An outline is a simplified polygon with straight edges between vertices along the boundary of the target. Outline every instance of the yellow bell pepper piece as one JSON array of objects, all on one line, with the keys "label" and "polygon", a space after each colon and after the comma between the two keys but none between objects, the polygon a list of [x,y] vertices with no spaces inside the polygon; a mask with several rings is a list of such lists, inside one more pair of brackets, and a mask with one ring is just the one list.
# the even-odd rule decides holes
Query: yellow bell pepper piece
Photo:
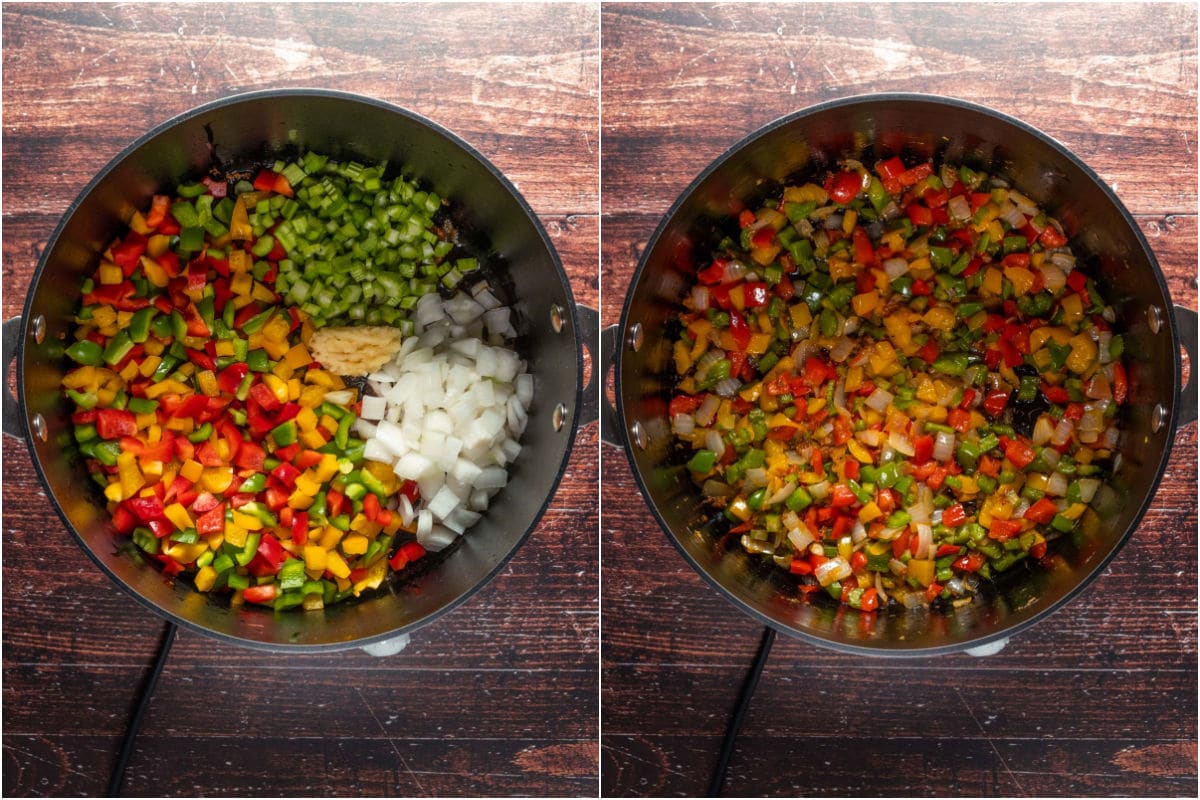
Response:
[{"label": "yellow bell pepper piece", "polygon": [[198,591],[207,592],[211,590],[215,584],[217,574],[214,568],[210,565],[206,565],[198,571],[194,579],[195,585]]},{"label": "yellow bell pepper piece", "polygon": [[357,533],[345,536],[341,541],[341,547],[344,554],[348,556],[355,556],[365,554],[369,546],[369,541],[367,537]]},{"label": "yellow bell pepper piece", "polygon": [[327,564],[327,553],[326,549],[318,545],[305,545],[303,553],[306,569],[317,572],[324,572]]},{"label": "yellow bell pepper piece", "polygon": [[815,202],[819,205],[824,204],[828,198],[828,195],[822,187],[814,183],[807,183],[798,187],[788,187],[784,189],[783,198],[785,202],[805,203],[806,202]]},{"label": "yellow bell pepper piece", "polygon": [[955,313],[949,308],[945,306],[938,305],[928,310],[923,316],[923,320],[929,327],[944,331],[948,331],[954,328],[956,321]]},{"label": "yellow bell pepper piece", "polygon": [[254,516],[240,512],[238,509],[232,509],[231,515],[233,524],[250,532],[260,530],[264,527],[263,521]]},{"label": "yellow bell pepper piece", "polygon": [[352,585],[354,592],[357,596],[363,591],[377,588],[382,583],[387,571],[387,565],[385,559],[379,558],[369,567],[367,576]]},{"label": "yellow bell pepper piece", "polygon": [[1008,279],[1013,286],[1015,296],[1022,296],[1030,292],[1035,280],[1035,276],[1031,270],[1020,267],[1011,267],[1004,267],[1004,277]]},{"label": "yellow bell pepper piece", "polygon": [[997,296],[1001,294],[1003,290],[1003,273],[998,268],[990,267],[984,271],[984,275],[981,287],[981,294]]},{"label": "yellow bell pepper piece", "polygon": [[230,521],[226,520],[224,528],[224,540],[234,547],[244,547],[249,532],[245,529]]},{"label": "yellow bell pepper piece", "polygon": [[121,484],[118,480],[107,485],[104,490],[105,497],[110,501],[115,502],[120,502],[124,500],[126,496],[124,495]]},{"label": "yellow bell pepper piece", "polygon": [[876,502],[872,500],[861,508],[858,515],[859,520],[865,524],[870,522],[882,516],[882,512]]},{"label": "yellow bell pepper piece", "polygon": [[881,299],[878,290],[873,289],[868,292],[856,295],[851,300],[852,307],[856,315],[863,317],[867,317],[880,307]]},{"label": "yellow bell pepper piece", "polygon": [[1063,322],[1068,326],[1074,326],[1082,320],[1083,316],[1083,311],[1082,300],[1077,293],[1072,293],[1063,297],[1060,303],[1063,313]]},{"label": "yellow bell pepper piece", "polygon": [[194,523],[187,509],[181,504],[177,502],[167,506],[164,511],[165,515],[175,526],[178,530],[187,530],[195,527]]},{"label": "yellow bell pepper piece", "polygon": [[340,579],[346,579],[350,573],[350,569],[340,555],[334,551],[327,552],[327,570]]},{"label": "yellow bell pepper piece", "polygon": [[234,474],[232,467],[205,467],[201,477],[201,484],[207,490],[216,494],[223,493],[232,485]]},{"label": "yellow bell pepper piece", "polygon": [[1070,338],[1071,351],[1066,360],[1066,367],[1077,374],[1084,374],[1095,364],[1098,356],[1098,346],[1087,334],[1082,333]]},{"label": "yellow bell pepper piece", "polygon": [[[245,204],[244,195],[237,200],[231,215],[229,230],[231,238],[235,240],[247,240],[253,236],[253,229],[249,221],[249,215]],[[244,252],[235,250],[234,252]]]},{"label": "yellow bell pepper piece", "polygon": [[331,551],[339,544],[343,536],[343,532],[337,528],[332,526],[326,526],[321,533],[318,543],[321,547]]},{"label": "yellow bell pepper piece", "polygon": [[98,274],[101,284],[114,285],[122,283],[124,279],[124,275],[121,267],[114,263],[108,261],[104,261],[99,265]]}]

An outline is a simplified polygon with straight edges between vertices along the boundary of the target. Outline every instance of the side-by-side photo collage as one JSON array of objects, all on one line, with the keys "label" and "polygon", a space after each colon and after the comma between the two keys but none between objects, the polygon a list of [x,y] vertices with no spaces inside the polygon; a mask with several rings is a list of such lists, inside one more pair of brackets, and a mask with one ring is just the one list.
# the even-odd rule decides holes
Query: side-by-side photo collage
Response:
[{"label": "side-by-side photo collage", "polygon": [[4,797],[831,798],[1197,797],[1199,785],[1197,343],[1200,9],[1194,2],[433,2],[4,2],[0,8],[0,205],[4,374],[0,476],[0,792]]}]

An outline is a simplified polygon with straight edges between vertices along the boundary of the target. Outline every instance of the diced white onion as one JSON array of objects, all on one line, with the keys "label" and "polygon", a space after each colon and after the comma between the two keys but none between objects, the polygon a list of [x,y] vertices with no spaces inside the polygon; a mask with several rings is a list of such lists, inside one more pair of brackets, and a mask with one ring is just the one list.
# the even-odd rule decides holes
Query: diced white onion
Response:
[{"label": "diced white onion", "polygon": [[798,553],[802,553],[814,542],[814,537],[812,533],[803,522],[797,521],[795,526],[788,530],[788,538]]},{"label": "diced white onion", "polygon": [[956,437],[954,432],[937,431],[933,451],[933,458],[942,462],[947,462],[953,457],[953,453]]},{"label": "diced white onion", "polygon": [[699,285],[692,288],[691,298],[693,309],[697,311],[705,311],[709,306],[709,291],[707,286]]},{"label": "diced white onion", "polygon": [[724,454],[726,445],[724,440],[719,431],[713,430],[709,430],[705,435],[705,447],[715,453],[718,459]]},{"label": "diced white onion", "polygon": [[678,436],[685,437],[690,437],[695,429],[695,419],[691,414],[683,413],[675,415],[672,421],[672,426],[674,431]]},{"label": "diced white onion", "polygon": [[814,574],[819,584],[823,587],[849,576],[852,571],[848,562],[840,557],[836,557],[823,562],[814,569]]},{"label": "diced white onion", "polygon": [[697,409],[694,416],[697,424],[701,427],[709,427],[712,423],[719,408],[721,400],[720,397],[714,394],[708,394]]},{"label": "diced white onion", "polygon": [[894,398],[892,394],[880,387],[875,389],[867,398],[865,402],[867,406],[880,413],[884,412]]},{"label": "diced white onion", "polygon": [[1091,478],[1081,478],[1077,481],[1080,499],[1084,503],[1090,503],[1098,491],[1102,483],[1099,479]]},{"label": "diced white onion", "polygon": [[901,257],[895,257],[884,260],[883,267],[889,280],[894,280],[909,271],[909,264],[907,260]]},{"label": "diced white onion", "polygon": [[932,543],[933,541],[932,528],[930,524],[921,523],[916,525],[917,539],[918,543],[915,558],[924,559],[932,557]]},{"label": "diced white onion", "polygon": [[508,467],[521,453],[520,441],[534,397],[534,381],[517,353],[505,344],[514,335],[512,310],[500,304],[489,290],[477,288],[472,297],[460,292],[444,300],[435,293],[421,297],[413,313],[416,331],[404,340],[396,357],[370,377],[355,430],[365,437],[365,457],[390,464],[397,477],[416,482],[420,492],[419,508],[402,495],[393,505],[405,525],[416,523],[417,538],[429,549],[439,549],[472,525],[487,508],[491,497],[508,482]]},{"label": "diced white onion", "polygon": [[1045,493],[1049,495],[1057,497],[1063,497],[1067,494],[1068,482],[1066,476],[1059,472],[1055,471],[1048,478]]},{"label": "diced white onion", "polygon": [[908,457],[915,455],[915,450],[914,446],[908,437],[896,431],[889,432],[888,445],[897,452]]}]

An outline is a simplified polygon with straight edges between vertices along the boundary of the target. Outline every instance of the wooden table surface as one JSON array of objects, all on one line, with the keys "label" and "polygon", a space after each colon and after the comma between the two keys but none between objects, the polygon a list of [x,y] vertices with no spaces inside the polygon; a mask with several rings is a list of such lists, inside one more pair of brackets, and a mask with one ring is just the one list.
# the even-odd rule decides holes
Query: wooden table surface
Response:
[{"label": "wooden table surface", "polygon": [[[615,324],[639,254],[673,200],[706,165],[747,134],[775,118],[820,101],[876,91],[913,91],[958,96],[1021,118],[1064,143],[1116,188],[1155,250],[1176,303],[1196,307],[1197,18],[1194,5],[805,4],[613,5],[602,9],[602,319]],[[963,654],[901,662],[848,656],[779,636],[775,644],[733,755],[725,790],[728,795],[855,796],[1197,795],[1196,429],[1179,431],[1173,457],[1150,511],[1125,548],[1081,599],[1013,639],[999,655],[981,659]],[[730,712],[762,631],[702,582],[668,542],[645,506],[622,454],[606,445],[602,458],[602,790],[606,796],[696,795],[705,791]]]},{"label": "wooden table surface", "polygon": [[[566,266],[578,303],[598,305],[598,6],[505,5],[5,5],[3,14],[3,317],[19,315],[38,255],[63,212],[93,174],[145,130],[196,105],[243,91],[279,87],[322,87],[362,93],[409,108],[456,132],[511,178],[543,222]],[[407,651],[383,660],[359,651],[280,659],[180,632],[130,760],[125,786],[131,795],[409,795],[595,795],[598,784],[597,424],[580,431],[566,476],[536,531],[496,579],[454,612],[414,634]],[[164,623],[110,583],[82,553],[49,506],[23,443],[4,437],[3,453],[3,796],[97,795],[104,792],[139,687],[153,658]]]}]

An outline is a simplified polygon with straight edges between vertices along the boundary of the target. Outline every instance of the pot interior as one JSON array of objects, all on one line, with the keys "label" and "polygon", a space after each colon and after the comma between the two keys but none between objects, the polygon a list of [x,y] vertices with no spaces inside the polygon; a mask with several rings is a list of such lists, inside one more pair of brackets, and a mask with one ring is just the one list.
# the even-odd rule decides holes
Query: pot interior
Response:
[{"label": "pot interior", "polygon": [[[40,344],[23,335],[18,384],[26,420],[39,413],[46,421],[47,438],[29,437],[34,460],[53,503],[89,555],[121,585],[147,606],[192,628],[246,645],[272,648],[333,649],[385,639],[413,629],[456,606],[496,574],[533,529],[558,484],[572,443],[580,391],[581,355],[572,295],[558,257],[533,213],[510,184],[491,165],[456,137],[415,115],[377,101],[331,92],[297,90],[240,96],[199,108],[150,132],[111,163],[74,202],[45,251],[26,304],[24,321],[44,317],[46,336]],[[495,497],[488,513],[454,545],[366,599],[338,604],[318,612],[275,613],[254,607],[231,611],[225,601],[195,591],[185,579],[171,583],[121,550],[125,538],[115,535],[98,488],[86,475],[80,459],[67,457],[72,440],[68,406],[58,387],[69,362],[61,353],[70,336],[81,281],[93,271],[100,254],[135,209],[147,207],[152,194],[204,175],[215,161],[227,168],[248,168],[309,149],[336,159],[390,163],[389,176],[400,169],[451,202],[450,214],[463,242],[475,250],[499,296],[513,307],[518,349],[535,379],[535,395],[520,455],[510,467],[509,484]],[[554,425],[557,404],[565,406],[564,424]],[[552,324],[553,308],[561,309],[564,326]]]},{"label": "pot interior", "polygon": [[[676,546],[708,582],[746,613],[783,631],[829,646],[853,651],[923,654],[942,649],[962,649],[1005,637],[1057,607],[1087,583],[1117,551],[1145,511],[1167,459],[1178,399],[1179,359],[1168,294],[1154,257],[1127,211],[1091,170],[1048,137],[1010,118],[958,101],[915,95],[859,97],[815,107],[769,125],[730,150],[689,187],[664,219],[645,251],[627,297],[618,341],[625,342],[631,324],[640,323],[643,339],[640,349],[621,348],[617,370],[619,417],[625,437],[637,423],[645,446],[632,442],[627,447],[636,476],[654,512]],[[1122,409],[1120,455],[1111,486],[1094,504],[1101,522],[1062,545],[1055,569],[1015,567],[998,580],[995,591],[951,612],[897,611],[862,614],[817,592],[812,601],[800,601],[793,577],[766,559],[747,556],[724,522],[713,519],[685,468],[686,456],[674,444],[666,409],[675,378],[667,330],[688,287],[692,261],[709,255],[714,228],[789,180],[815,179],[818,183],[846,157],[870,166],[895,154],[910,164],[924,160],[965,165],[1003,176],[1064,224],[1081,267],[1097,279],[1118,317],[1115,329],[1125,335],[1131,399]],[[1160,404],[1168,422],[1156,428],[1153,421]],[[1161,312],[1162,325],[1152,329],[1153,308]]]}]

